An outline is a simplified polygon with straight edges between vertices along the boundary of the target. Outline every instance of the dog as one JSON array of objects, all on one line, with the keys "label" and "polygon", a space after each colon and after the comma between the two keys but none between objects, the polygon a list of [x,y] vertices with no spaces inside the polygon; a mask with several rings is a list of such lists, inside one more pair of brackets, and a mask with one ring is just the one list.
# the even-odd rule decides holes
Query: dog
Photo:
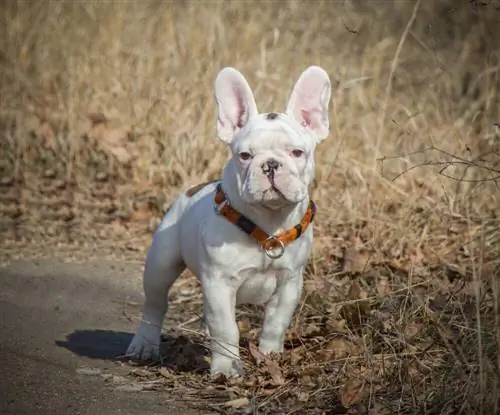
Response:
[{"label": "dog", "polygon": [[302,72],[292,90],[284,113],[259,113],[250,86],[242,74],[230,66],[219,71],[214,83],[217,108],[217,136],[230,148],[232,156],[224,167],[220,180],[208,183],[180,195],[170,207],[156,230],[146,257],[143,284],[145,299],[140,323],[127,351],[127,356],[144,361],[159,359],[161,329],[168,305],[167,299],[170,288],[186,267],[199,278],[203,292],[205,332],[211,337],[211,376],[222,374],[228,377],[244,377],[244,370],[239,355],[239,332],[235,317],[235,306],[247,303],[265,305],[265,314],[258,347],[265,354],[283,352],[285,335],[301,297],[304,270],[312,249],[313,235],[312,222],[317,208],[308,195],[315,171],[315,148],[329,133],[329,106],[331,95],[331,83],[327,72],[319,66],[310,66]]}]

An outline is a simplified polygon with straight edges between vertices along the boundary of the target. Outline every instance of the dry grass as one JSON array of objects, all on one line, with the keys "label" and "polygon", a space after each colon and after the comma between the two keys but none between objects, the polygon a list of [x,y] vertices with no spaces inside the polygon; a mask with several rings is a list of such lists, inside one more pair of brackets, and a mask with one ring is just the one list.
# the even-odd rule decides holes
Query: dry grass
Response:
[{"label": "dry grass", "polygon": [[[154,385],[174,386],[195,404],[203,391],[202,404],[226,412],[265,413],[361,413],[484,414],[499,413],[500,367],[499,210],[500,140],[494,123],[500,121],[500,33],[496,27],[500,16],[493,3],[457,2],[316,2],[308,4],[298,1],[127,2],[5,1],[0,12],[0,127],[1,221],[4,250],[54,240],[77,246],[109,242],[143,253],[161,213],[180,191],[203,180],[217,177],[228,153],[215,137],[213,87],[214,75],[226,64],[241,69],[253,87],[260,111],[281,110],[293,83],[306,65],[323,65],[336,82],[331,135],[318,149],[317,178],[312,195],[319,205],[314,255],[310,262],[304,300],[298,311],[282,361],[255,362],[261,358],[251,346],[247,361],[251,375],[247,383],[199,388],[206,380],[205,374],[178,374],[183,364],[176,360],[162,369],[141,375],[162,380]],[[258,332],[248,326],[255,318],[255,309],[241,311],[244,338],[252,344]],[[171,345],[183,353],[169,355],[181,360],[188,351],[181,336]]]}]

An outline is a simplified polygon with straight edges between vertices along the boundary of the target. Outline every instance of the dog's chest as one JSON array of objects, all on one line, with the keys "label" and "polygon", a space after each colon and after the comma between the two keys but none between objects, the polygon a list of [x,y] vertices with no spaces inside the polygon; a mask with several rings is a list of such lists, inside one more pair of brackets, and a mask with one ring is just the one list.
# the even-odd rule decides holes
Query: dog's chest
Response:
[{"label": "dog's chest", "polygon": [[236,278],[240,280],[240,284],[238,288],[236,300],[237,304],[244,304],[246,303],[259,305],[264,304],[269,300],[275,291],[280,277],[280,271],[272,269],[264,270],[252,269],[250,268],[241,272]]}]

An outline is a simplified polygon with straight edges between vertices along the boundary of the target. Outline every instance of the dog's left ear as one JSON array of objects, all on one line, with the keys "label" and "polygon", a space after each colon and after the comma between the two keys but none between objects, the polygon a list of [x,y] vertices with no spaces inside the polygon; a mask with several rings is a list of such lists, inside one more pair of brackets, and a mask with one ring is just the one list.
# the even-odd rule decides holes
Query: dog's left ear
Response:
[{"label": "dog's left ear", "polygon": [[319,66],[311,66],[303,71],[299,78],[294,86],[288,102],[286,112],[289,116],[293,117],[305,128],[311,131],[317,137],[317,141],[320,142],[329,135],[329,119],[328,114],[331,95],[331,83],[327,72]]},{"label": "dog's left ear", "polygon": [[258,113],[253,93],[248,83],[242,74],[234,68],[226,67],[220,71],[215,81],[215,96],[217,104],[218,113],[217,124],[217,133],[219,138],[224,142],[229,144],[232,140],[233,136],[247,123],[250,118]]}]

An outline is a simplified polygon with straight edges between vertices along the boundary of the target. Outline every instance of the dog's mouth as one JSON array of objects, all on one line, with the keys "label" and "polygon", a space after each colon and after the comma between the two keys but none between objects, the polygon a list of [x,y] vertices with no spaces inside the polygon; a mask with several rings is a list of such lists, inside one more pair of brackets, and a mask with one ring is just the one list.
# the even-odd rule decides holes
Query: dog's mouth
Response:
[{"label": "dog's mouth", "polygon": [[275,181],[275,177],[273,173],[266,175],[269,181],[270,187],[263,191],[263,205],[268,208],[274,210],[282,208],[283,206],[293,202],[287,198],[285,194],[281,191]]},{"label": "dog's mouth", "polygon": [[275,182],[275,177],[273,172],[271,172],[271,173],[267,175],[269,182],[271,186],[269,190],[269,191],[274,192],[281,194],[281,193],[277,186]]},{"label": "dog's mouth", "polygon": [[247,193],[245,198],[248,203],[257,205],[274,210],[278,210],[299,202],[296,198],[296,194],[287,187],[295,184],[288,176],[292,172],[277,172],[270,168],[268,171],[264,171],[262,175],[248,176],[242,180],[248,180],[247,185],[250,185],[246,188]]},{"label": "dog's mouth", "polygon": [[269,193],[278,195],[284,199],[287,199],[277,186],[275,179],[274,171],[272,171],[266,175],[270,184],[270,188],[263,192],[265,193]]}]

